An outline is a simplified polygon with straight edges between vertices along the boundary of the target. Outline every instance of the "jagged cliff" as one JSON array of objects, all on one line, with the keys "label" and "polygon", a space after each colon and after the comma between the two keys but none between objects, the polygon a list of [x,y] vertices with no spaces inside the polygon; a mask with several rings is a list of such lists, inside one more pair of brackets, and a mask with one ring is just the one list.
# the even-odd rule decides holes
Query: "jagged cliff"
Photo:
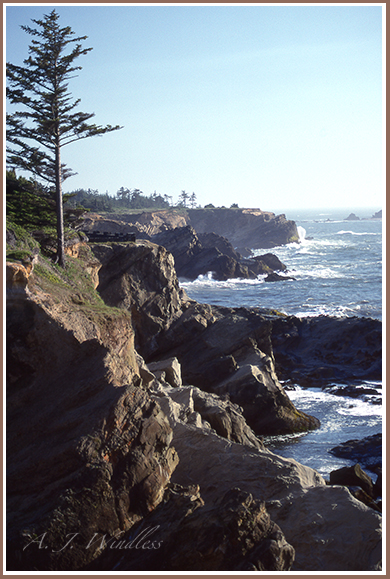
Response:
[{"label": "jagged cliff", "polygon": [[[15,571],[154,570],[332,571],[379,570],[381,557],[380,514],[356,499],[345,487],[326,485],[324,479],[311,469],[268,452],[258,436],[262,434],[315,428],[319,422],[296,409],[279,382],[274,364],[283,365],[283,355],[276,359],[273,342],[280,335],[279,348],[285,357],[289,342],[285,324],[278,331],[280,317],[258,310],[210,307],[191,301],[179,287],[172,257],[163,247],[144,241],[139,243],[75,245],[64,272],[41,255],[34,255],[30,261],[7,263],[7,569]],[[381,337],[372,334],[369,349]],[[337,328],[341,340],[343,328]]]},{"label": "jagged cliff", "polygon": [[246,248],[253,249],[262,248],[266,249],[290,243],[299,241],[299,236],[295,222],[286,219],[285,215],[276,215],[271,212],[266,212],[259,209],[208,208],[206,209],[168,210],[123,214],[106,214],[104,217],[96,214],[90,214],[82,227],[86,230],[96,230],[112,232],[131,232],[136,231],[139,237],[145,237],[149,238],[167,229],[174,229],[191,225],[197,233],[214,233],[220,236],[227,238],[234,247],[242,250]]},{"label": "jagged cliff", "polygon": [[213,232],[227,238],[235,248],[266,249],[294,242],[299,242],[299,236],[295,222],[287,219],[283,214],[279,215],[269,212],[265,212],[258,209],[238,209],[212,208],[188,210],[190,223],[198,233],[204,233]]}]

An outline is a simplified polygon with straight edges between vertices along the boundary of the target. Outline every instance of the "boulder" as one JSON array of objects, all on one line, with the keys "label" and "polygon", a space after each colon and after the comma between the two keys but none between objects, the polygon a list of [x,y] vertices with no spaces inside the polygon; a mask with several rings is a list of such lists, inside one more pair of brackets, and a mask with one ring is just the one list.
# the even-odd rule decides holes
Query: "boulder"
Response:
[{"label": "boulder", "polygon": [[162,378],[161,377],[173,387],[182,387],[181,371],[181,367],[179,362],[176,357],[165,360],[159,360],[158,362],[150,363],[148,369],[155,375],[157,375],[157,378]]},{"label": "boulder", "polygon": [[277,273],[273,272],[269,274],[268,274],[264,281],[267,282],[285,281],[290,280],[295,280],[295,278],[291,276],[281,275]]},{"label": "boulder", "polygon": [[330,484],[333,485],[358,486],[373,499],[374,496],[373,483],[370,477],[362,469],[358,463],[350,467],[343,467],[330,473]]}]

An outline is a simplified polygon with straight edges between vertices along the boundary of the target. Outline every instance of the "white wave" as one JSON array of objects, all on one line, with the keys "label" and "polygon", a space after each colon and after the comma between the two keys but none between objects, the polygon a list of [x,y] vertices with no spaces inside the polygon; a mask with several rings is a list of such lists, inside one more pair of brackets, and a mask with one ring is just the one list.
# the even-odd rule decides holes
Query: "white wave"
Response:
[{"label": "white wave", "polygon": [[306,234],[306,230],[301,226],[297,226],[298,236],[299,234],[299,239],[301,242],[305,240]]},{"label": "white wave", "polygon": [[237,278],[233,278],[223,281],[213,279],[213,272],[210,271],[206,274],[197,276],[196,280],[191,281],[183,278],[179,278],[180,286],[184,288],[192,288],[211,287],[217,289],[230,289],[234,290],[237,286],[255,286],[263,283],[266,276],[266,274],[257,276],[255,279]]},{"label": "white wave", "polygon": [[381,235],[381,233],[375,232],[356,232],[348,230],[341,230],[337,232],[336,235],[342,235],[347,234],[359,236],[370,235],[375,235],[373,236]]},{"label": "white wave", "polygon": [[326,267],[319,266],[314,269],[298,269],[290,270],[292,275],[295,277],[307,278],[324,279],[332,279],[343,278],[347,277],[347,276],[333,269]]}]

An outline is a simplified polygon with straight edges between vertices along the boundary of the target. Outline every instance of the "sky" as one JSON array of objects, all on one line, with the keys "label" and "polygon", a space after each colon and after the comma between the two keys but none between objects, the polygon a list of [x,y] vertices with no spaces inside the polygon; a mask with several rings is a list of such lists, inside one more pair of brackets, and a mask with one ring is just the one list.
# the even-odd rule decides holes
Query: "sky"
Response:
[{"label": "sky", "polygon": [[80,110],[95,113],[94,122],[100,125],[122,125],[122,130],[72,144],[62,149],[62,161],[78,174],[64,182],[64,191],[89,188],[113,195],[122,187],[141,189],[146,196],[154,193],[171,196],[176,203],[181,192],[195,193],[199,205],[255,207],[268,211],[324,207],[373,207],[380,209],[384,204],[384,189],[382,83],[382,4],[338,5],[227,4],[179,5],[94,4],[6,5],[6,61],[20,65],[27,56],[32,37],[21,29],[21,25],[35,26],[30,19],[40,19],[54,8],[60,14],[60,26],[70,26],[77,36],[88,36],[82,47],[94,49],[76,61],[83,68],[68,86],[73,96],[81,99]]}]

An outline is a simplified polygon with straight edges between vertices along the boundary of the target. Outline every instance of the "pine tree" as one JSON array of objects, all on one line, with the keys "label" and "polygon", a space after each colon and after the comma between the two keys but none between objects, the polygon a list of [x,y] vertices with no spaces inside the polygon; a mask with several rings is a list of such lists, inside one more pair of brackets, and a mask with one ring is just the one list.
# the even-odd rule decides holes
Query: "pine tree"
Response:
[{"label": "pine tree", "polygon": [[87,54],[93,48],[82,48],[82,43],[88,36],[76,37],[70,27],[61,28],[58,22],[59,14],[54,10],[41,20],[31,20],[38,28],[20,26],[24,31],[34,37],[29,47],[29,56],[24,62],[24,67],[7,63],[6,72],[8,85],[6,91],[7,97],[12,105],[23,105],[21,110],[7,114],[7,160],[11,167],[28,171],[54,186],[57,218],[57,246],[56,263],[65,266],[62,185],[64,179],[75,174],[61,162],[61,151],[62,147],[78,140],[107,133],[123,127],[117,126],[103,126],[87,123],[95,114],[76,111],[81,99],[74,100],[68,89],[68,82],[81,67],[73,64],[79,56]]}]

